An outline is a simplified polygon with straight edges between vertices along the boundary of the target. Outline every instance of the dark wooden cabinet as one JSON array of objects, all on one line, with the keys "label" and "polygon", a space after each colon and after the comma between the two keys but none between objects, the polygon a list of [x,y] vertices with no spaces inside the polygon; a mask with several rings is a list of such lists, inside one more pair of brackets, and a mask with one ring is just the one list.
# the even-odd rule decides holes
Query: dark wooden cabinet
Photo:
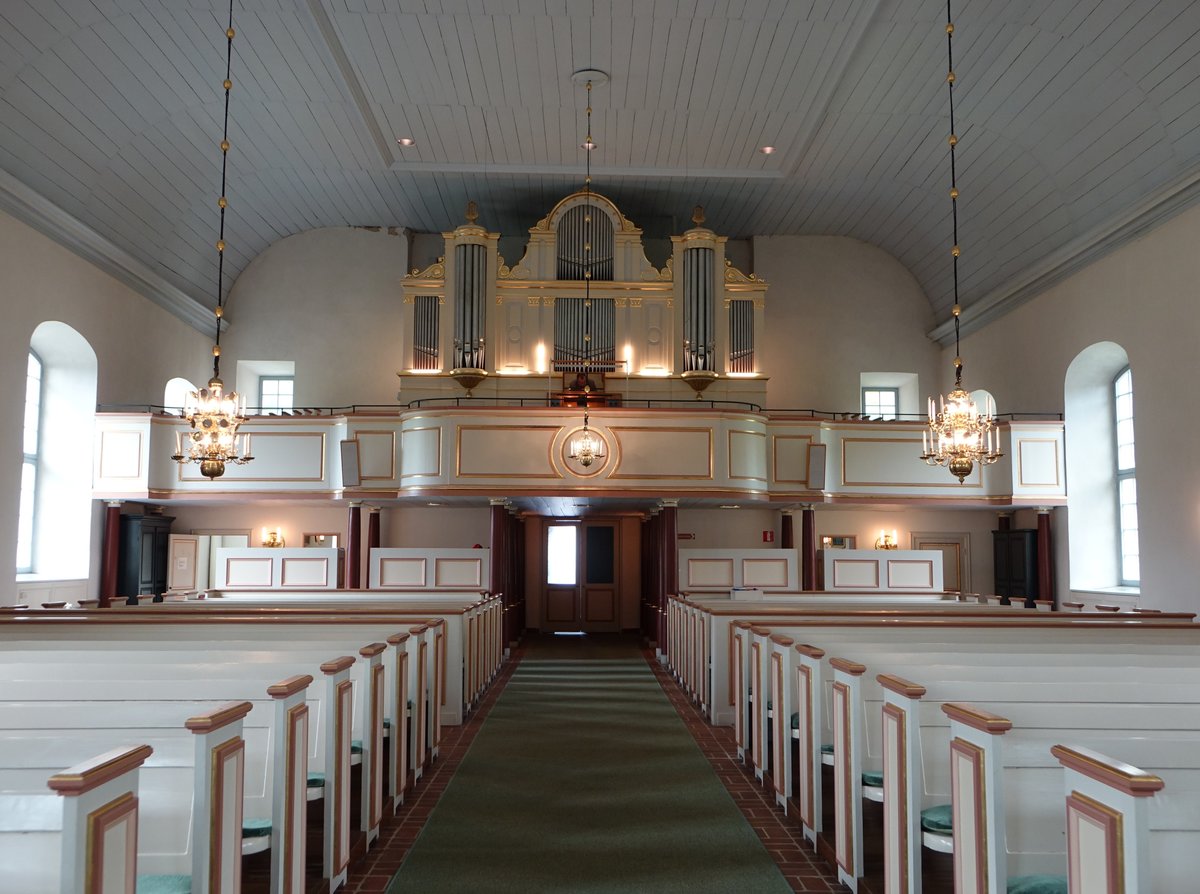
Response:
[{"label": "dark wooden cabinet", "polygon": [[121,515],[118,572],[118,595],[123,596],[165,593],[167,589],[168,543],[173,517],[137,515]]},{"label": "dark wooden cabinet", "polygon": [[994,561],[994,594],[1004,597],[1039,598],[1037,561],[1037,529],[1012,529],[1004,531],[993,531]]}]

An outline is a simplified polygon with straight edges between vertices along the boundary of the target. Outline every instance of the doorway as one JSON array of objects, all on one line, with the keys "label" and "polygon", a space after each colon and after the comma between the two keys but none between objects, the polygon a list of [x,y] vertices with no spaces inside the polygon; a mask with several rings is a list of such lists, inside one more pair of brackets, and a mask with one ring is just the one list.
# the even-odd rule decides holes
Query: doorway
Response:
[{"label": "doorway", "polygon": [[615,522],[588,521],[584,522],[556,522],[545,526],[545,569],[542,629],[550,631],[615,632],[620,629],[619,556],[619,526]]}]

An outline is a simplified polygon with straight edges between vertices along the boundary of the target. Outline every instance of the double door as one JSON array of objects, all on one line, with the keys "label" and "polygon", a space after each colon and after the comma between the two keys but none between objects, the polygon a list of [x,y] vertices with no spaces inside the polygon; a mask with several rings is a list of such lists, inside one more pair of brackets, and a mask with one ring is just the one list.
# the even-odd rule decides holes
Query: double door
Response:
[{"label": "double door", "polygon": [[574,523],[552,523],[546,526],[545,555],[545,581],[541,629],[550,631],[613,632],[620,630],[619,553],[619,524],[607,521],[586,521]]}]

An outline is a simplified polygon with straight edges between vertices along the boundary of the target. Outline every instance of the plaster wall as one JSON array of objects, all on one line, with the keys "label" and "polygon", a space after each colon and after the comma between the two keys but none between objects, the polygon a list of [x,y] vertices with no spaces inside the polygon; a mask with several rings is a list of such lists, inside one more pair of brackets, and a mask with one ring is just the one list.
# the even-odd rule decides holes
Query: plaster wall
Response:
[{"label": "plaster wall", "polygon": [[228,299],[231,328],[223,343],[223,359],[232,373],[237,361],[295,361],[295,406],[332,406],[356,404],[395,404],[399,387],[395,372],[401,368],[400,345],[402,302],[400,282],[407,272],[408,241],[403,230],[379,231],[356,228],[320,228],[293,235],[276,242],[256,258],[239,277]]},{"label": "plaster wall", "polygon": [[[1200,574],[1200,468],[1182,448],[1200,439],[1200,417],[1190,385],[1200,377],[1200,315],[1197,311],[1197,284],[1200,280],[1200,207],[1194,207],[1078,272],[962,341],[967,387],[986,387],[996,398],[998,412],[1064,409],[1064,378],[1071,361],[1089,345],[1108,340],[1125,348],[1133,373],[1143,605],[1195,612],[1200,607],[1195,583]],[[1056,558],[1060,597],[1069,582],[1065,537],[1057,537]],[[949,372],[953,351],[943,350],[942,368]],[[1055,522],[1065,530],[1065,518]],[[1085,599],[1093,594],[1077,591]]]},{"label": "plaster wall", "polygon": [[762,354],[758,367],[768,375],[767,406],[774,408],[808,408],[854,412],[860,407],[860,375],[863,371],[917,374],[919,394],[932,389],[939,380],[940,349],[925,334],[935,324],[929,302],[914,277],[896,259],[881,249],[844,236],[755,236],[752,241],[754,272],[767,280],[766,332],[758,333]]},{"label": "plaster wall", "polygon": [[[0,414],[9,419],[23,419],[25,388],[12,386],[24,382],[31,335],[42,321],[57,321],[67,324],[85,338],[97,356],[97,401],[102,404],[160,404],[166,382],[178,374],[202,382],[209,376],[210,339],[64,247],[7,214],[0,211],[0,301],[4,309],[4,325],[0,329],[0,378],[10,386],[0,392]],[[0,455],[10,459],[0,464],[0,606],[16,602],[15,561],[23,427],[11,424],[0,431]],[[87,561],[70,563],[69,577],[89,579],[88,594],[95,595],[98,585],[99,530],[93,521]],[[66,576],[57,567],[37,568],[38,577],[56,579]],[[89,442],[91,431],[79,432],[80,445]]]}]

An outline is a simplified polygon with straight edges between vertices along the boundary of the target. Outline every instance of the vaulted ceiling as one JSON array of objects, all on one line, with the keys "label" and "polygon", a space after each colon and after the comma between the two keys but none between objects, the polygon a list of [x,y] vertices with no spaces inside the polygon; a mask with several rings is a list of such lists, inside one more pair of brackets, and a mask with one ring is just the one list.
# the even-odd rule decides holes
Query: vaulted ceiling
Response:
[{"label": "vaulted ceiling", "polygon": [[[732,238],[763,234],[843,234],[881,246],[914,271],[941,321],[950,307],[945,4],[927,0],[237,0],[230,166],[229,279],[272,241],[316,226],[369,225],[440,231],[458,224],[468,198],[480,202],[482,224],[507,234],[522,233],[581,180],[584,93],[569,77],[577,68],[602,68],[613,79],[594,95],[595,185],[652,235],[686,230],[694,203],[707,205],[708,225]],[[1200,183],[1200,4],[1181,0],[955,0],[964,305],[1003,307],[1194,200]],[[226,3],[222,0],[4,0],[0,5],[0,204],[52,230],[43,199],[173,286],[210,307],[216,286],[215,242]]]}]

